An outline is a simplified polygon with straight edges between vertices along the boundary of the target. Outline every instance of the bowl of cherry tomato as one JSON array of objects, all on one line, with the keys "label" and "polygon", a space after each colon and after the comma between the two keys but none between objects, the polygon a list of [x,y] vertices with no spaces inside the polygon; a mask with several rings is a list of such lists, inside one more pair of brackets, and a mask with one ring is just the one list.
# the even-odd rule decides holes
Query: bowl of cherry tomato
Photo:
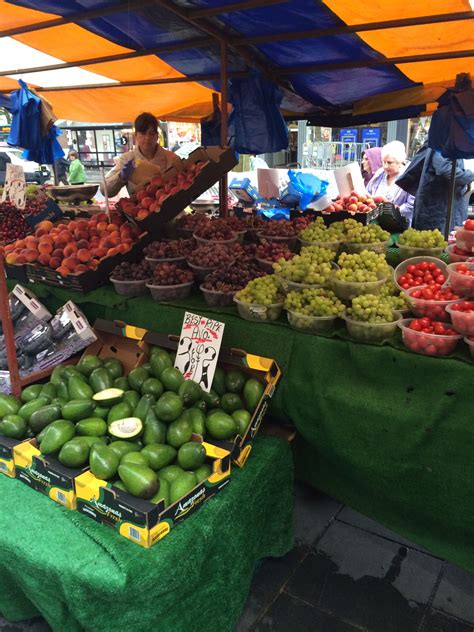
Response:
[{"label": "bowl of cherry tomato", "polygon": [[474,220],[467,220],[464,224],[464,226],[456,231],[456,243],[458,247],[466,251],[470,252],[474,254]]},{"label": "bowl of cherry tomato", "polygon": [[413,287],[424,285],[429,285],[435,283],[440,286],[444,285],[447,280],[447,265],[442,261],[433,257],[423,256],[408,259],[402,262],[395,268],[394,279],[397,286],[402,290],[407,290]]},{"label": "bowl of cherry tomato", "polygon": [[474,261],[474,253],[471,253],[462,249],[456,244],[452,244],[447,247],[445,251],[448,255],[449,263],[458,262],[463,262],[471,260]]},{"label": "bowl of cherry tomato", "polygon": [[452,263],[447,265],[447,270],[449,277],[449,282],[454,291],[459,294],[470,298],[474,296],[474,262],[463,262],[461,263]]},{"label": "bowl of cherry tomato", "polygon": [[424,317],[419,319],[403,319],[397,323],[402,331],[403,342],[408,349],[416,353],[437,357],[442,357],[450,355],[455,349],[462,336],[447,324]]},{"label": "bowl of cherry tomato", "polygon": [[450,286],[439,287],[436,283],[431,285],[417,286],[404,291],[411,306],[411,311],[416,318],[427,317],[432,320],[445,322],[449,322],[450,316],[447,310],[448,306],[453,304],[460,300],[460,296],[453,292]]},{"label": "bowl of cherry tomato", "polygon": [[446,308],[448,313],[450,314],[453,327],[460,333],[466,336],[474,336],[474,301],[459,301],[451,304]]}]

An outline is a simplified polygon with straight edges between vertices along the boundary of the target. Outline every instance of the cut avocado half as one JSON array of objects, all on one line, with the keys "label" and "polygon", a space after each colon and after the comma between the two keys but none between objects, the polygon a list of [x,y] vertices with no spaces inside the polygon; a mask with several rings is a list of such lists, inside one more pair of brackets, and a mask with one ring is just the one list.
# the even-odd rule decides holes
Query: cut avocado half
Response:
[{"label": "cut avocado half", "polygon": [[122,401],[124,394],[124,390],[117,388],[109,388],[98,392],[93,395],[93,400],[101,406],[110,407]]},{"label": "cut avocado half", "polygon": [[141,419],[137,417],[128,417],[112,422],[108,428],[108,433],[112,436],[121,439],[131,439],[137,437],[142,432],[143,426]]}]

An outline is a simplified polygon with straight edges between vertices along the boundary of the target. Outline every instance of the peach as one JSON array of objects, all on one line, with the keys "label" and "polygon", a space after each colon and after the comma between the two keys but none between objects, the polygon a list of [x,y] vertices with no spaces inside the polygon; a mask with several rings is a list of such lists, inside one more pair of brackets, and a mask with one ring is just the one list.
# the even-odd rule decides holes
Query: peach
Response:
[{"label": "peach", "polygon": [[109,219],[107,213],[100,213],[96,215],[95,218],[97,221],[98,222],[108,222]]},{"label": "peach", "polygon": [[65,246],[64,251],[64,257],[69,257],[73,255],[77,252],[77,248],[76,244],[73,242]]},{"label": "peach", "polygon": [[110,233],[119,231],[120,227],[119,224],[113,223],[112,223],[107,226],[107,231],[110,232]]},{"label": "peach", "polygon": [[66,276],[70,274],[72,272],[68,268],[64,266],[61,266],[57,268],[56,271],[57,272],[61,274],[61,276]]},{"label": "peach", "polygon": [[24,248],[25,248],[25,241],[24,239],[20,239],[15,242],[15,247],[19,249]]},{"label": "peach", "polygon": [[92,227],[89,232],[89,236],[92,237],[96,236],[99,237],[100,237],[100,232],[96,227]]},{"label": "peach", "polygon": [[86,239],[82,239],[77,242],[77,248],[78,250],[83,249],[88,249],[89,247],[89,241]]},{"label": "peach", "polygon": [[9,252],[6,256],[5,260],[7,264],[12,265],[14,265],[17,261],[17,259],[18,255],[12,252]]},{"label": "peach", "polygon": [[51,257],[49,261],[49,265],[52,269],[56,269],[61,266],[61,258],[57,257]]},{"label": "peach", "polygon": [[64,253],[63,249],[57,248],[56,248],[51,253],[53,257],[56,257],[61,259],[64,257]]},{"label": "peach", "polygon": [[79,274],[85,272],[89,270],[89,268],[88,266],[83,264],[79,264],[75,270],[76,274]]},{"label": "peach", "polygon": [[19,265],[25,264],[27,261],[25,255],[21,254],[20,254],[16,256],[16,261],[15,263]]},{"label": "peach", "polygon": [[39,240],[35,237],[31,236],[27,236],[25,239],[25,243],[28,248],[36,246],[39,242]]},{"label": "peach", "polygon": [[48,266],[50,263],[51,258],[49,254],[47,253],[43,253],[38,256],[38,263],[39,263],[45,266]]},{"label": "peach", "polygon": [[155,201],[150,204],[149,209],[150,212],[154,212],[160,209],[160,204],[156,201]]},{"label": "peach", "polygon": [[141,202],[146,196],[147,198],[147,194],[145,190],[141,190],[136,193],[136,197],[138,202]]},{"label": "peach", "polygon": [[107,257],[109,256],[113,256],[117,254],[119,254],[120,250],[119,251],[119,246],[117,246],[110,248],[107,252]]},{"label": "peach", "polygon": [[70,257],[65,258],[62,263],[62,267],[63,266],[67,268],[71,271],[74,271],[76,267],[80,264],[80,262],[78,258],[74,256],[70,256]]},{"label": "peach", "polygon": [[119,251],[122,253],[128,252],[130,250],[131,246],[130,244],[125,243],[121,243],[118,247]]},{"label": "peach", "polygon": [[9,244],[4,247],[4,252],[5,254],[12,253],[15,248],[15,244]]},{"label": "peach", "polygon": [[77,230],[75,231],[74,232],[74,236],[78,241],[83,240],[88,240],[89,236],[89,231],[81,230]]},{"label": "peach", "polygon": [[142,207],[148,209],[153,202],[153,198],[151,197],[146,197],[142,199],[141,204]]},{"label": "peach", "polygon": [[79,261],[84,263],[88,262],[91,258],[91,253],[88,249],[84,248],[77,250],[77,257]]},{"label": "peach", "polygon": [[38,246],[38,251],[42,254],[48,254],[52,253],[53,249],[53,245],[51,243],[47,242],[40,242]]},{"label": "peach", "polygon": [[99,247],[97,248],[95,248],[92,252],[93,256],[100,259],[101,258],[107,255],[107,249]]},{"label": "peach", "polygon": [[108,224],[105,222],[99,222],[97,225],[97,230],[100,232],[98,233],[106,231],[108,227]]},{"label": "peach", "polygon": [[137,218],[138,220],[142,220],[149,216],[149,211],[144,209],[141,209],[137,214]]},{"label": "peach", "polygon": [[97,259],[92,259],[88,264],[89,268],[93,270],[97,269],[99,265],[99,261],[95,260]]},{"label": "peach", "polygon": [[26,252],[25,257],[28,262],[32,262],[37,261],[38,257],[38,251],[33,249],[28,249]]}]

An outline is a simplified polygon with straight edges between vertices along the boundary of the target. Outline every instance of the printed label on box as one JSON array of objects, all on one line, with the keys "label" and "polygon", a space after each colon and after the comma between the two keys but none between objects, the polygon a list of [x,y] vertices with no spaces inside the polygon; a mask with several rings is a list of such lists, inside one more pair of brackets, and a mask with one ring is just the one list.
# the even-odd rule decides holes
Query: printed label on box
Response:
[{"label": "printed label on box", "polygon": [[189,312],[185,312],[180,338],[176,355],[175,365],[183,374],[186,379],[191,379],[197,382],[206,393],[210,391],[217,363],[225,325],[218,321]]}]

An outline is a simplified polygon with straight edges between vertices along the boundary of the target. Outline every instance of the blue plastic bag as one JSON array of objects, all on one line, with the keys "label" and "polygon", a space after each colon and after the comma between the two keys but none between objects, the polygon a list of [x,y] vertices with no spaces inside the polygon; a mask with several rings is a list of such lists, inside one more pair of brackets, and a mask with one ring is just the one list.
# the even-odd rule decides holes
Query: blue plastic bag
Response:
[{"label": "blue plastic bag", "polygon": [[445,158],[453,159],[474,158],[474,91],[473,89],[457,93],[453,90],[448,90],[439,100],[439,107],[433,114],[429,132],[429,146],[439,151]]},{"label": "blue plastic bag", "polygon": [[[312,174],[289,170],[288,175],[290,182],[289,186],[289,192],[295,193],[300,195],[300,208],[304,210],[312,202],[318,199],[325,194],[329,185],[329,182],[323,180]],[[292,187],[294,191],[290,191],[290,187]]]},{"label": "blue plastic bag", "polygon": [[229,118],[229,134],[232,146],[240,153],[255,155],[279,151],[288,147],[288,129],[279,108],[282,100],[282,94],[278,87],[264,78],[258,73],[253,71],[248,79],[232,79],[229,95],[229,99],[234,108]]},{"label": "blue plastic bag", "polygon": [[41,143],[41,100],[31,92],[23,81],[19,79],[20,88],[10,95],[12,119],[10,132],[6,142],[12,146],[16,146],[39,151]]}]

